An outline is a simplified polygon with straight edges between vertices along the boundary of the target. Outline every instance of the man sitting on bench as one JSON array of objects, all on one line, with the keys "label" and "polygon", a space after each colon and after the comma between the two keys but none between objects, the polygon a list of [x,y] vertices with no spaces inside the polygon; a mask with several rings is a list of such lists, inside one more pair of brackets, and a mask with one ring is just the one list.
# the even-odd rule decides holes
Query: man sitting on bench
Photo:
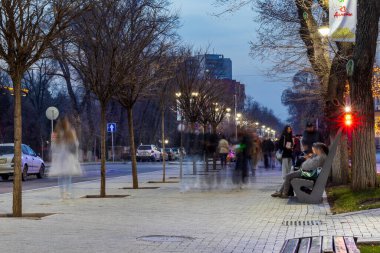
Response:
[{"label": "man sitting on bench", "polygon": [[277,191],[271,195],[273,197],[288,198],[289,189],[291,185],[290,183],[292,179],[297,178],[304,178],[314,180],[318,177],[319,173],[320,172],[318,168],[322,167],[326,159],[329,152],[328,148],[325,144],[321,143],[314,143],[312,148],[313,154],[306,157],[306,161],[302,163],[300,170],[290,173],[285,176],[285,180],[281,187],[279,191]]}]

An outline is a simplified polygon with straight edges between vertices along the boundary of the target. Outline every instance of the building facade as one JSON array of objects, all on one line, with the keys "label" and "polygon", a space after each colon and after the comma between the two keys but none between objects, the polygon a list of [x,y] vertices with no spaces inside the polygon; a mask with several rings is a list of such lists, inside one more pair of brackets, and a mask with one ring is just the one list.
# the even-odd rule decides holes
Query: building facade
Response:
[{"label": "building facade", "polygon": [[201,55],[197,56],[198,60],[201,65],[201,71],[203,75],[208,75],[212,77],[214,79],[223,79],[232,80],[232,63],[231,59],[223,57],[225,56],[221,54],[203,54],[205,55]]}]

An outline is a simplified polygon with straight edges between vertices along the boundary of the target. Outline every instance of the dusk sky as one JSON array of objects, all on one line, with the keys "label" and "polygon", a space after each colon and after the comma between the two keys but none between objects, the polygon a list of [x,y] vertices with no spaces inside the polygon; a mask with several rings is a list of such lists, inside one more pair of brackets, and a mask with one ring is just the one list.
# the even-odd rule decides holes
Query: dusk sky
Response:
[{"label": "dusk sky", "polygon": [[272,80],[264,75],[270,68],[270,62],[263,62],[252,59],[249,55],[250,49],[248,43],[256,37],[256,27],[254,21],[255,12],[248,6],[232,14],[226,14],[220,17],[215,17],[213,14],[221,10],[214,6],[215,0],[172,0],[173,4],[173,9],[178,11],[181,23],[181,27],[179,33],[184,43],[191,45],[196,49],[209,47],[209,53],[223,54],[227,58],[232,59],[233,69],[233,79],[245,84],[246,90],[246,94],[251,96],[261,104],[273,110],[276,115],[285,122],[288,116],[287,108],[282,105],[281,100],[281,96],[283,89],[290,85],[290,82],[285,81]]}]

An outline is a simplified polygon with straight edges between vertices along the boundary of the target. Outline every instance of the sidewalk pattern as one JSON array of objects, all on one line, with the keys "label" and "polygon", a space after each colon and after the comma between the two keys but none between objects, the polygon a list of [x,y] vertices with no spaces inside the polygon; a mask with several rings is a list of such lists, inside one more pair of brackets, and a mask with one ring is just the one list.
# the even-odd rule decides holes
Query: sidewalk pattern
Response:
[{"label": "sidewalk pattern", "polygon": [[[280,171],[257,171],[247,187],[240,190],[228,188],[207,191],[190,189],[183,192],[180,184],[157,184],[160,189],[121,190],[120,188],[130,185],[130,177],[121,177],[108,180],[108,194],[128,194],[132,196],[121,199],[84,199],[79,197],[88,194],[98,194],[99,181],[75,184],[77,198],[64,202],[59,201],[57,187],[24,192],[24,212],[30,213],[39,212],[57,213],[41,220],[25,219],[1,218],[0,233],[3,241],[2,252],[105,252],[234,252],[279,252],[285,239],[306,236],[329,235],[344,235],[355,236],[366,239],[380,238],[380,210],[375,210],[343,215],[332,215],[328,204],[310,205],[297,203],[294,199],[287,200],[269,197],[271,193],[276,189],[281,182]],[[0,198],[0,213],[11,213],[11,194],[2,194]],[[140,181],[159,180],[161,176],[160,172],[140,174]],[[168,236],[156,241],[144,240],[143,236]],[[168,177],[178,175],[178,170],[168,170]],[[190,177],[186,180],[197,180],[197,177]],[[185,236],[183,239],[169,236]]]}]

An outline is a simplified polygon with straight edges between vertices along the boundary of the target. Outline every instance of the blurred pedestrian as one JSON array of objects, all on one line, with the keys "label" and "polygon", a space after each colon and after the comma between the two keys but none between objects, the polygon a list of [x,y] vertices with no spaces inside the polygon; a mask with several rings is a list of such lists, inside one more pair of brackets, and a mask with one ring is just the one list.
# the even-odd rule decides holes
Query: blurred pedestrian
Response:
[{"label": "blurred pedestrian", "polygon": [[268,137],[266,137],[263,142],[262,145],[262,150],[264,157],[264,164],[265,168],[269,168],[269,167],[273,168],[274,166],[272,159],[272,155],[275,149],[275,145],[272,140]]},{"label": "blurred pedestrian", "polygon": [[324,143],[323,137],[321,133],[316,129],[313,123],[309,122],[306,124],[306,128],[303,134],[302,139],[302,143],[303,149],[306,154],[308,154],[312,153],[312,145],[317,142],[321,142]]},{"label": "blurred pedestrian", "polygon": [[82,175],[82,170],[79,163],[78,158],[78,149],[79,143],[76,134],[75,129],[71,125],[66,117],[61,120],[59,120],[55,128],[55,132],[56,138],[52,145],[52,163],[48,175],[51,176],[58,176],[58,183],[60,190],[61,199],[67,199],[72,197],[72,189],[71,185],[72,181],[72,176],[77,176]]},{"label": "blurred pedestrian", "polygon": [[221,163],[221,167],[224,168],[226,167],[227,163],[227,156],[229,152],[229,145],[228,141],[227,141],[225,136],[223,135],[221,139],[219,140],[218,147],[218,151]]},{"label": "blurred pedestrian", "polygon": [[279,150],[282,151],[282,156],[281,160],[282,166],[282,173],[283,179],[289,172],[290,174],[292,164],[292,160],[293,140],[293,136],[292,129],[290,125],[286,125],[282,133],[281,137],[279,141]]},{"label": "blurred pedestrian", "polygon": [[293,139],[294,146],[293,147],[293,151],[292,162],[293,166],[295,166],[297,161],[299,157],[302,153],[301,146],[301,138],[302,136],[297,134]]},{"label": "blurred pedestrian", "polygon": [[248,175],[248,168],[251,156],[252,148],[252,140],[251,136],[245,131],[243,130],[239,132],[238,136],[238,140],[239,142],[237,146],[236,155],[235,179],[235,183],[242,185],[243,184],[247,183]]},{"label": "blurred pedestrian", "polygon": [[259,137],[254,132],[253,136],[252,145],[252,152],[251,156],[252,168],[253,171],[252,172],[254,175],[254,169],[255,171],[259,160],[261,156],[261,143]]}]

